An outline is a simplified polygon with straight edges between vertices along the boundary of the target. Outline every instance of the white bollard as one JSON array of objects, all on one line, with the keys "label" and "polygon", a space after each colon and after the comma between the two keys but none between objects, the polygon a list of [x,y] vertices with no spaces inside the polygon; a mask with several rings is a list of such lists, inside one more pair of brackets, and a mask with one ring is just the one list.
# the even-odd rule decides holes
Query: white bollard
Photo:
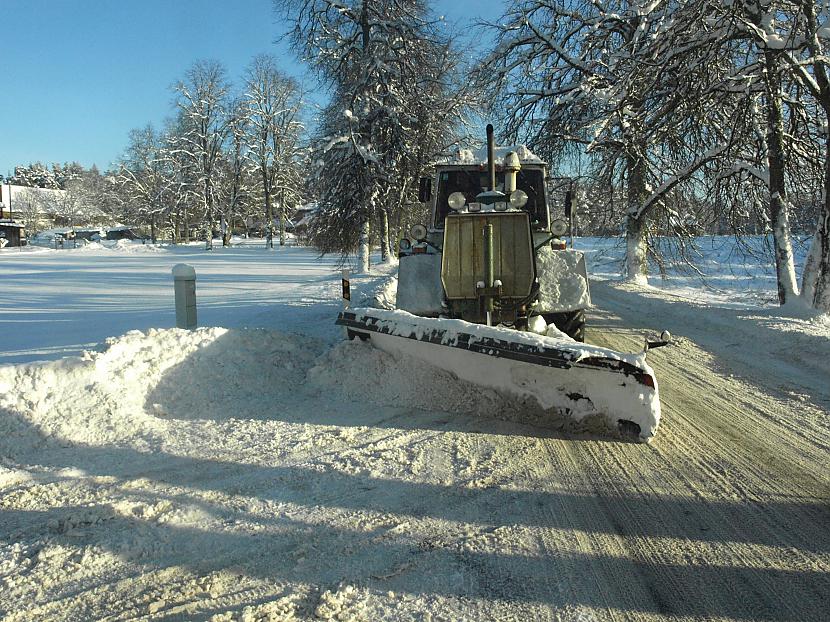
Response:
[{"label": "white bollard", "polygon": [[187,264],[177,264],[172,269],[174,282],[175,300],[176,327],[191,330],[197,328],[196,291],[196,273],[194,268]]}]

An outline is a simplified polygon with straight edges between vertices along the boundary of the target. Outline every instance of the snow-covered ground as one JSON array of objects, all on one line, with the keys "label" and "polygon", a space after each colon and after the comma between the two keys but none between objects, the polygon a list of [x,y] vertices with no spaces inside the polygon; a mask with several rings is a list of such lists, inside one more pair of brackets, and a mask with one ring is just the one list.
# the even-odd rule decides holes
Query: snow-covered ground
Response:
[{"label": "snow-covered ground", "polygon": [[336,260],[318,258],[314,252],[291,247],[267,251],[260,239],[226,249],[217,245],[212,252],[205,252],[204,243],[174,246],[158,246],[127,242],[86,244],[75,249],[57,250],[34,246],[0,251],[0,281],[3,285],[0,300],[0,323],[3,332],[0,363],[53,359],[82,351],[129,330],[174,327],[175,317],[171,267],[178,263],[188,263],[196,268],[199,324],[204,326],[281,328],[293,332],[307,331],[333,339],[336,332],[329,320],[338,305],[339,281],[335,282]]},{"label": "snow-covered ground", "polygon": [[[664,422],[651,446],[558,432],[523,420],[523,404],[404,358],[394,358],[361,342],[344,342],[332,321],[339,307],[340,273],[336,262],[304,249],[157,247],[127,244],[59,251],[36,249],[0,251],[2,358],[0,368],[0,616],[5,620],[559,620],[656,619],[824,620],[830,591],[830,420],[830,320],[769,306],[775,287],[761,267],[717,272],[709,287],[676,278],[658,288],[634,287],[610,280],[619,251],[604,241],[579,240],[601,277],[592,284],[596,308],[589,316],[589,339],[602,346],[635,351],[644,332],[668,328],[678,336],[677,345],[648,354],[660,382]],[[200,330],[174,330],[171,267],[183,262],[196,266]],[[357,291],[384,296],[381,275],[356,279]]]},{"label": "snow-covered ground", "polygon": [[[693,239],[684,250],[688,262],[680,261],[665,264],[666,278],[661,278],[659,267],[652,262],[650,286],[665,292],[678,295],[697,306],[716,306],[726,308],[750,308],[777,306],[776,279],[771,260],[771,236],[751,236],[738,240],[729,236],[707,236]],[[591,276],[598,279],[619,280],[622,272],[624,240],[609,238],[577,238],[575,247],[586,252],[589,258]],[[795,239],[794,252],[797,271],[800,276],[810,240]],[[680,258],[680,254],[672,239],[661,240],[667,258]]]}]

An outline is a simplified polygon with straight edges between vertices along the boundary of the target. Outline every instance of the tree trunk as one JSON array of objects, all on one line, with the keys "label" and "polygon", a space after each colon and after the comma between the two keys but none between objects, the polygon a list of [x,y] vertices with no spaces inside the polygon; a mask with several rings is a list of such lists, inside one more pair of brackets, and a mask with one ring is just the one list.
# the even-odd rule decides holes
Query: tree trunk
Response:
[{"label": "tree trunk", "polygon": [[[819,214],[816,232],[811,247],[804,271],[802,297],[811,307],[830,314],[830,144],[824,140],[823,203]],[[817,34],[818,23],[815,12],[816,6],[811,3],[805,3],[804,10],[807,24],[815,28],[808,39],[808,47],[813,58],[813,74],[819,89],[814,94],[825,115],[825,127],[830,127],[830,78],[828,74],[826,62],[818,60],[824,57],[823,45]]]},{"label": "tree trunk", "polygon": [[784,129],[780,85],[780,58],[777,52],[767,50],[765,54],[767,99],[767,141],[770,201],[769,210],[773,228],[775,259],[779,303],[783,305],[798,295],[789,223],[789,206],[785,183]]},{"label": "tree trunk", "polygon": [[648,281],[647,246],[647,230],[645,224],[645,213],[640,212],[647,195],[644,158],[633,154],[628,156],[626,161],[628,175],[627,192],[626,245],[625,276],[627,280],[646,285]]},{"label": "tree trunk", "polygon": [[222,241],[223,247],[230,247],[230,241],[232,228],[228,226],[228,222],[224,213],[221,216],[220,228],[222,235]]},{"label": "tree trunk", "polygon": [[189,244],[190,240],[189,216],[188,214],[187,205],[184,208],[184,240],[185,244]]},{"label": "tree trunk", "polygon": [[155,219],[156,218],[154,214],[150,216],[151,241],[154,245],[156,242]]},{"label": "tree trunk", "polygon": [[[804,270],[802,297],[811,307],[830,314],[830,147],[825,143],[824,174],[824,198],[817,225],[817,229],[815,234]],[[830,105],[826,110],[826,117],[830,122]]]},{"label": "tree trunk", "polygon": [[641,284],[648,284],[647,263],[647,232],[643,218],[630,214],[626,218],[626,243],[625,276],[627,280]]},{"label": "tree trunk", "polygon": [[205,250],[212,251],[213,249],[212,231],[213,223],[212,219],[210,215],[206,215],[204,223],[205,237]]},{"label": "tree trunk", "polygon": [[380,225],[381,259],[382,263],[388,263],[390,260],[390,248],[391,250],[389,231],[389,222],[388,213],[384,207],[380,211]]},{"label": "tree trunk", "polygon": [[286,214],[284,198],[284,190],[281,190],[280,195],[279,218],[279,243],[281,247],[286,245],[286,233],[285,226]]},{"label": "tree trunk", "polygon": [[206,215],[207,226],[206,245],[206,250],[213,250],[213,229],[214,221],[212,183],[211,184],[210,169],[206,166],[204,166],[206,173],[204,184]]},{"label": "tree trunk", "polygon": [[364,274],[369,272],[370,266],[370,247],[369,243],[370,225],[368,219],[362,222],[361,225],[359,241],[359,252],[358,254],[359,264],[358,268],[359,272]]},{"label": "tree trunk", "polygon": [[263,180],[263,188],[265,200],[266,237],[266,248],[273,249],[273,215],[270,189],[267,178],[267,172],[263,170],[262,172]]},{"label": "tree trunk", "polygon": [[820,214],[817,228],[810,245],[809,253],[806,258],[802,276],[802,280],[800,296],[807,306],[814,306],[814,301],[819,269],[821,262],[825,240],[820,232],[824,209]]},{"label": "tree trunk", "polygon": [[819,225],[813,243],[818,264],[815,273],[815,277],[812,302],[811,306],[820,311],[830,314],[830,204],[826,199],[819,220]]}]

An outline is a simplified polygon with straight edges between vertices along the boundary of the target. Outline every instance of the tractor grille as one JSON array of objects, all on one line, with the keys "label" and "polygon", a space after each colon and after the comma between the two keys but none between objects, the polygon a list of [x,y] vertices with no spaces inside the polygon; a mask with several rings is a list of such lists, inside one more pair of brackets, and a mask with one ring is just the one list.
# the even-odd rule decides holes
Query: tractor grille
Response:
[{"label": "tractor grille", "polygon": [[528,214],[524,212],[490,213],[483,214],[451,214],[446,217],[441,272],[442,283],[448,300],[478,299],[476,283],[485,279],[484,256],[484,228],[486,224],[493,224],[494,278],[502,281],[502,298],[523,298],[529,295],[535,278],[535,268],[531,233]]}]

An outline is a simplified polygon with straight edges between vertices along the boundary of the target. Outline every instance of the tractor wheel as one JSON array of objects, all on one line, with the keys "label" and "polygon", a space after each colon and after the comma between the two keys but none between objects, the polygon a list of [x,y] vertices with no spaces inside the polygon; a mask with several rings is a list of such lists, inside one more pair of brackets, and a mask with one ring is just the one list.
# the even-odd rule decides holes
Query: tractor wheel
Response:
[{"label": "tractor wheel", "polygon": [[579,342],[584,342],[585,338],[585,312],[583,308],[572,312],[553,313],[543,314],[543,317],[548,324],[553,324],[558,329]]}]

